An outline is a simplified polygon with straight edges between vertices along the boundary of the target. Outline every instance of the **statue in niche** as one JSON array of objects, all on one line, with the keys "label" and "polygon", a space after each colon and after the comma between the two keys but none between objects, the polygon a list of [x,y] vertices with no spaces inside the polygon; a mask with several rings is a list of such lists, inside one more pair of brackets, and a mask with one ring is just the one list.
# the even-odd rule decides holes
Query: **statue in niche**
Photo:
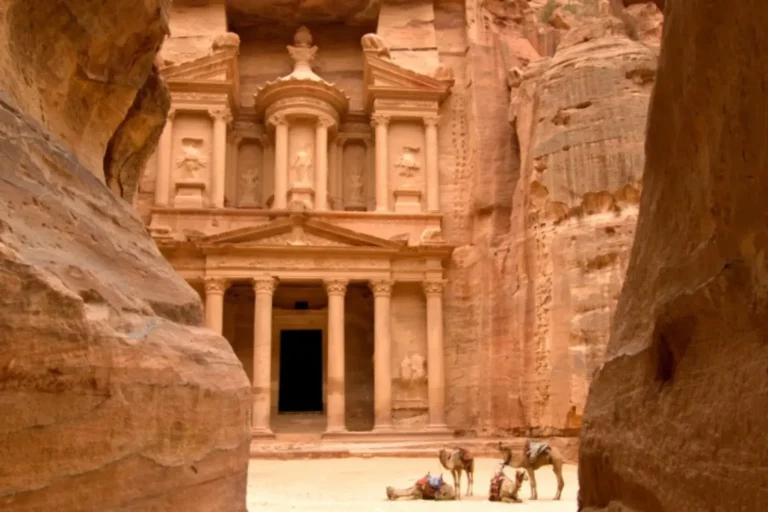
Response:
[{"label": "statue in niche", "polygon": [[403,149],[403,153],[395,167],[399,169],[399,174],[404,177],[412,177],[417,173],[420,168],[416,158],[415,154],[420,151],[420,147],[404,146]]},{"label": "statue in niche", "polygon": [[252,168],[245,170],[241,178],[240,185],[241,190],[240,201],[240,206],[258,206],[260,202],[259,197],[261,181],[259,169],[256,167],[252,167]]},{"label": "statue in niche", "polygon": [[364,178],[364,169],[365,167],[363,159],[360,154],[353,153],[354,157],[350,163],[347,174],[348,176],[348,206],[361,206],[364,202],[363,194]]},{"label": "statue in niche", "polygon": [[403,384],[409,388],[413,387],[417,384],[426,380],[426,361],[424,357],[419,354],[412,354],[403,359],[400,365],[400,379]]},{"label": "statue in niche", "polygon": [[181,155],[177,161],[177,166],[182,172],[182,179],[185,181],[196,181],[200,179],[200,174],[202,170],[207,168],[208,160],[201,151],[203,143],[202,139],[184,138],[182,141]]},{"label": "statue in niche", "polygon": [[292,165],[292,170],[294,174],[294,178],[297,184],[308,185],[310,184],[310,175],[312,162],[308,145],[305,145],[302,149],[298,151]]}]

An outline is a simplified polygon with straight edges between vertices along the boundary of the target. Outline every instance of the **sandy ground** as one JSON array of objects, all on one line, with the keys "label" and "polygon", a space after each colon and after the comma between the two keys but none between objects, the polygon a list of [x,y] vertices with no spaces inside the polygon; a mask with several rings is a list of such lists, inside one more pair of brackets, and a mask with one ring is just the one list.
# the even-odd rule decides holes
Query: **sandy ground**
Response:
[{"label": "sandy ground", "polygon": [[[499,459],[476,459],[475,495],[456,502],[407,501],[390,502],[386,500],[385,486],[408,487],[428,471],[443,475],[451,483],[450,473],[444,470],[437,459],[397,458],[345,458],[314,460],[252,460],[249,469],[248,506],[250,511],[382,512],[389,511],[476,511],[497,510],[508,507],[518,510],[546,512],[572,512],[576,510],[577,477],[575,465],[564,466],[565,487],[561,501],[552,501],[556,488],[556,480],[550,467],[540,469],[537,473],[539,501],[529,501],[530,488],[527,482],[523,485],[522,496],[524,504],[508,504],[489,502],[487,498],[491,476],[499,463]],[[511,476],[513,471],[507,468],[506,473]]]}]

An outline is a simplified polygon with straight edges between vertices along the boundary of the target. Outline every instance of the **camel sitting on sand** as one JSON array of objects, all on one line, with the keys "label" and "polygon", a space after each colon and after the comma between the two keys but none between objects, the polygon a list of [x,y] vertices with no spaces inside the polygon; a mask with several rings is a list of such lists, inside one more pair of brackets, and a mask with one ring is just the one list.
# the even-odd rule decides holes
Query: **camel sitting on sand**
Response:
[{"label": "camel sitting on sand", "polygon": [[461,498],[460,483],[462,471],[466,472],[468,484],[465,496],[469,496],[473,494],[474,465],[474,459],[470,453],[466,449],[458,447],[459,448],[444,448],[439,451],[439,459],[444,468],[451,472],[456,490],[457,500]]},{"label": "camel sitting on sand", "polygon": [[388,486],[386,490],[388,500],[396,500],[400,498],[412,500],[424,499],[424,500],[447,501],[456,499],[456,493],[453,487],[449,484],[443,481],[442,474],[438,477],[433,477],[428,473],[416,482],[411,487],[404,489],[398,489]]},{"label": "camel sitting on sand", "polygon": [[506,464],[502,463],[497,470],[491,481],[489,493],[489,501],[500,501],[506,503],[521,503],[522,501],[518,495],[523,482],[528,479],[526,472],[521,469],[516,470],[514,480],[504,474],[503,470]]},{"label": "camel sitting on sand", "polygon": [[558,487],[555,495],[554,500],[560,500],[564,484],[562,473],[563,458],[558,449],[544,442],[535,442],[528,439],[525,443],[519,457],[514,458],[514,454],[515,450],[511,446],[500,443],[498,447],[504,458],[504,464],[517,468],[521,468],[526,470],[530,479],[531,493],[531,500],[537,500],[537,493],[535,475],[536,470],[546,465],[552,465],[557,481]]}]

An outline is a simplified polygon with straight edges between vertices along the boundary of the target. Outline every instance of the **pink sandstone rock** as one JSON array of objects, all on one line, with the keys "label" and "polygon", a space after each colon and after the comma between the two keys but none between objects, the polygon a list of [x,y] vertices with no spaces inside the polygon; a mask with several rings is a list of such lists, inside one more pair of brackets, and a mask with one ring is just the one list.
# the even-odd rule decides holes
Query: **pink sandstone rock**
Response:
[{"label": "pink sandstone rock", "polygon": [[767,282],[765,256],[768,233],[765,220],[768,169],[765,157],[768,53],[768,6],[762,1],[744,1],[735,10],[708,3],[669,0],[666,5],[664,35],[658,73],[649,111],[643,193],[636,237],[603,366],[591,384],[582,433],[579,473],[581,496],[585,510],[657,512],[764,510],[768,501],[768,474],[761,469],[767,460],[768,346],[766,342]]},{"label": "pink sandstone rock", "polygon": [[0,188],[0,455],[0,509],[11,511],[76,510],[131,510],[244,511],[249,440],[250,391],[244,371],[225,339],[201,327],[202,313],[198,296],[163,259],[130,204],[109,192],[106,181],[124,192],[135,186],[145,153],[151,150],[167,110],[160,81],[150,75],[155,54],[167,29],[167,2],[113,0],[102,2],[65,1],[35,2],[6,1],[0,9],[0,150],[3,166]]}]

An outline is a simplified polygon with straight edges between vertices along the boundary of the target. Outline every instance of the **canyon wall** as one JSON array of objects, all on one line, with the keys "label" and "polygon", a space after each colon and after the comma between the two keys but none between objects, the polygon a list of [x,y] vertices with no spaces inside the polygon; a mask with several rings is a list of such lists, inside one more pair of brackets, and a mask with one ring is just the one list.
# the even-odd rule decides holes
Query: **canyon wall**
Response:
[{"label": "canyon wall", "polygon": [[667,0],[658,76],[650,106],[640,215],[626,280],[618,305],[605,362],[591,384],[582,433],[579,473],[582,506],[587,510],[658,512],[763,510],[768,502],[768,474],[764,470],[768,452],[765,436],[768,396],[768,322],[768,275],[765,260],[768,238],[765,215],[765,197],[768,190],[768,165],[765,156],[768,60],[768,6],[756,0],[741,1],[736,9],[724,9],[712,3]]},{"label": "canyon wall", "polygon": [[250,392],[248,380],[226,340],[201,327],[203,310],[196,294],[164,261],[129,202],[142,167],[157,140],[168,109],[167,91],[152,66],[167,28],[169,2],[112,0],[98,3],[74,0],[32,2],[11,0],[0,6],[0,150],[4,167],[0,181],[0,445],[0,508],[7,511],[78,510],[157,510],[244,511],[249,441]]},{"label": "canyon wall", "polygon": [[568,29],[558,29],[543,21],[555,19],[558,11],[543,13],[544,6],[526,2],[466,2],[467,52],[451,102],[462,107],[466,125],[457,162],[467,161],[466,171],[456,164],[453,175],[440,176],[446,187],[457,187],[446,211],[445,230],[449,241],[457,245],[452,264],[446,316],[451,327],[447,332],[449,422],[470,434],[571,435],[577,434],[591,376],[601,363],[634,232],[643,163],[643,133],[656,62],[655,50],[638,41],[633,27],[613,17],[603,7],[589,10],[589,1],[573,11],[558,10],[569,17]]}]

